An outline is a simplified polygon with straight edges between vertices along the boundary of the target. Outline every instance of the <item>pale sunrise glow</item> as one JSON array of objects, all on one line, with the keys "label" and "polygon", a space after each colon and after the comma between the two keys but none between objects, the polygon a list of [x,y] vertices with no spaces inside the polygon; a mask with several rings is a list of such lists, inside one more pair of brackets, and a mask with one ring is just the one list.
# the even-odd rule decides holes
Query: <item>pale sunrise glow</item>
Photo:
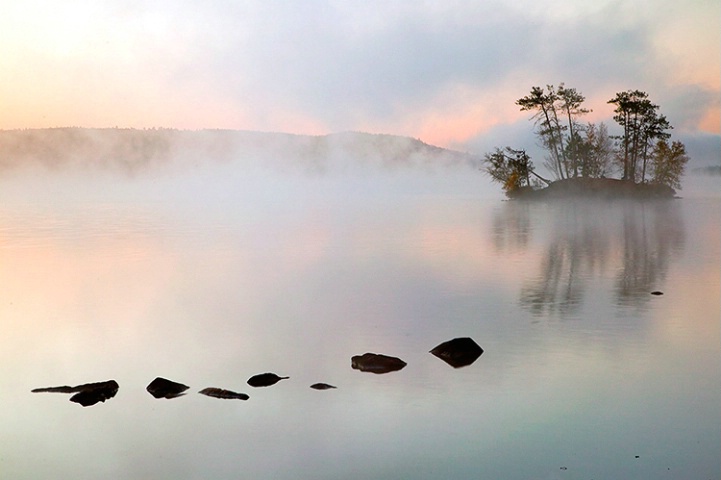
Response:
[{"label": "pale sunrise glow", "polygon": [[[222,128],[320,134],[351,130],[408,135],[441,146],[465,146],[499,128],[513,128],[526,120],[513,103],[533,85],[566,83],[579,89],[589,99],[609,99],[616,90],[645,89],[686,132],[719,133],[720,61],[718,5],[709,2],[637,4],[556,1],[515,3],[436,2],[410,7],[381,3],[366,7],[321,1],[304,6],[247,1],[238,6],[209,2],[194,2],[128,5],[114,0],[61,3],[40,0],[3,5],[0,20],[0,129],[72,126],[199,129]],[[588,107],[607,114],[608,110],[597,103]],[[693,103],[682,100],[693,91]],[[592,120],[609,120],[597,113]]]}]

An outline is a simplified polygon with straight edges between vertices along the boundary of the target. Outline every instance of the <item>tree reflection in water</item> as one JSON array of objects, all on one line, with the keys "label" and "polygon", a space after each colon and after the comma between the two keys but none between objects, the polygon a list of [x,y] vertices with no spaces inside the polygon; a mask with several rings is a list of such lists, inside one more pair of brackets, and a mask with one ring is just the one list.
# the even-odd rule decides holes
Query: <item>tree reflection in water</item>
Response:
[{"label": "tree reflection in water", "polygon": [[494,216],[492,226],[492,239],[495,249],[499,251],[508,251],[525,250],[531,238],[532,227],[530,210],[532,205],[528,202],[514,201],[516,202],[504,202],[502,210]]},{"label": "tree reflection in water", "polygon": [[583,304],[589,284],[599,278],[613,279],[613,298],[616,306],[642,308],[652,297],[649,293],[663,286],[671,260],[684,250],[685,232],[679,203],[673,200],[631,203],[599,201],[533,204],[522,202],[508,202],[497,213],[493,222],[493,241],[496,249],[503,252],[520,251],[525,253],[540,244],[540,265],[537,274],[524,278],[519,300],[523,308],[538,316],[568,316],[578,313]]},{"label": "tree reflection in water", "polygon": [[615,293],[618,305],[636,306],[645,304],[650,298],[649,293],[663,284],[669,269],[670,260],[683,252],[685,241],[685,231],[681,215],[677,204],[673,202],[661,202],[648,205],[641,205],[638,212],[625,211],[623,219],[623,236],[624,242],[622,270],[618,272]]}]

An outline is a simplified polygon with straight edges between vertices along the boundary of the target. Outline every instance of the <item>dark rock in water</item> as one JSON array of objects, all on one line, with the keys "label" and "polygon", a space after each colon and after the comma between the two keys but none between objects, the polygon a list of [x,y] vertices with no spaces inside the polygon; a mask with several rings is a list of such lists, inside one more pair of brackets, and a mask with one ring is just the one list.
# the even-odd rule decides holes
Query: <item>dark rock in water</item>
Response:
[{"label": "dark rock in water", "polygon": [[650,293],[653,295],[659,296],[664,294],[662,293],[664,292],[659,291],[654,291]]},{"label": "dark rock in water", "polygon": [[431,350],[430,353],[441,359],[454,368],[458,368],[470,365],[476,361],[483,353],[483,349],[472,339],[468,337],[458,338],[442,343]]},{"label": "dark rock in water", "polygon": [[197,393],[216,398],[225,399],[234,399],[247,400],[251,397],[244,393],[240,393],[218,388],[210,387],[202,390]]},{"label": "dark rock in water", "polygon": [[255,387],[265,387],[273,385],[283,379],[287,379],[290,377],[281,377],[273,373],[262,373],[264,374],[259,374],[252,377],[247,381],[248,385]]},{"label": "dark rock in water", "polygon": [[78,403],[85,407],[86,406],[90,406],[114,397],[119,389],[118,383],[113,380],[108,381],[83,385],[81,390],[70,398],[70,402]]},{"label": "dark rock in water", "polygon": [[353,356],[351,359],[351,367],[357,370],[379,374],[387,373],[400,370],[408,364],[399,358],[373,353],[366,353],[359,356]]},{"label": "dark rock in water", "polygon": [[310,388],[317,390],[325,390],[338,388],[334,386],[324,383],[316,383],[310,386]]},{"label": "dark rock in water", "polygon": [[119,389],[118,383],[113,379],[108,381],[84,384],[72,387],[68,386],[53,387],[49,387],[33,389],[32,392],[37,393],[42,392],[74,394],[70,399],[71,402],[77,403],[85,407],[90,406],[114,397]]},{"label": "dark rock in water", "polygon": [[175,382],[160,377],[156,377],[145,389],[154,397],[159,399],[161,398],[172,399],[184,395],[189,388],[188,386]]}]

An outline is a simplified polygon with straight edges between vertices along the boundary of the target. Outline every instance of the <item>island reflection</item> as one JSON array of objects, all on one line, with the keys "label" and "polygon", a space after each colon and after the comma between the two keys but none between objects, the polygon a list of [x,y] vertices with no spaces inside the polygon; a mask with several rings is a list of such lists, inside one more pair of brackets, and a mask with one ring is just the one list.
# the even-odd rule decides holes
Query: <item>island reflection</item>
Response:
[{"label": "island reflection", "polygon": [[634,202],[581,201],[550,203],[507,202],[496,213],[493,219],[493,245],[497,252],[527,253],[537,247],[540,261],[534,274],[533,265],[528,265],[522,283],[519,302],[522,307],[537,316],[569,316],[579,313],[591,285],[600,279],[609,279],[612,283],[612,298],[615,306],[643,309],[652,298],[651,291],[663,290],[670,265],[683,252],[686,234],[680,206],[677,200]]}]

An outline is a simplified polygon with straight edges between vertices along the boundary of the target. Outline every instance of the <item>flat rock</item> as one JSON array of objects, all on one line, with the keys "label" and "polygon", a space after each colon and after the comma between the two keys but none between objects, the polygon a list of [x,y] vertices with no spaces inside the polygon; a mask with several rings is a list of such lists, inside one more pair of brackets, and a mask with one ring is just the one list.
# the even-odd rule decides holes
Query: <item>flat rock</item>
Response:
[{"label": "flat rock", "polygon": [[85,407],[90,406],[114,397],[119,389],[118,383],[114,380],[91,383],[74,386],[45,387],[33,389],[32,393],[42,393],[40,392],[74,394],[70,399],[71,402],[77,403]]},{"label": "flat rock", "polygon": [[279,376],[274,373],[263,373],[252,376],[247,382],[249,386],[256,387],[265,387],[273,385],[284,379],[288,379],[290,377],[283,377]]},{"label": "flat rock", "polygon": [[156,377],[145,389],[154,397],[158,399],[162,398],[169,399],[176,398],[185,394],[185,392],[191,387],[159,377]]},{"label": "flat rock", "polygon": [[364,353],[366,354],[354,356],[351,359],[351,367],[357,370],[378,374],[382,374],[400,370],[408,364],[399,358],[375,353]]},{"label": "flat rock", "polygon": [[223,399],[232,399],[247,400],[251,397],[244,393],[239,393],[224,389],[212,387],[202,389],[198,393],[211,397]]},{"label": "flat rock", "polygon": [[329,384],[323,383],[316,383],[310,386],[311,389],[319,390],[323,390],[334,389],[338,387]]}]

